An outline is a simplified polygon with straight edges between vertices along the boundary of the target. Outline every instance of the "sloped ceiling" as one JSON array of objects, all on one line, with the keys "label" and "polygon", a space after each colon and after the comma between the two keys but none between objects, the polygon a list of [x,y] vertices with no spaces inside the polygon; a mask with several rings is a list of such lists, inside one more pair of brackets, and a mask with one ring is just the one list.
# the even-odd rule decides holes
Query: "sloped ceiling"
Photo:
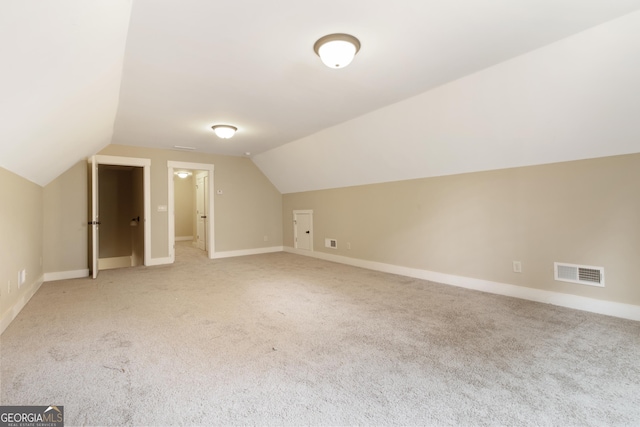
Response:
[{"label": "sloped ceiling", "polygon": [[509,60],[398,103],[388,106],[255,156],[254,161],[282,193],[288,193],[549,163],[640,152],[640,12],[636,12],[524,55]]},{"label": "sloped ceiling", "polygon": [[124,52],[130,14],[130,1],[58,0],[54,1],[11,0],[0,2],[0,155],[0,166],[40,185],[46,184],[79,160],[94,153],[110,143],[118,101]]},{"label": "sloped ceiling", "polygon": [[[638,34],[626,28],[626,15],[640,9],[640,0],[451,0],[407,0],[394,2],[363,0],[277,0],[233,0],[40,1],[26,0],[0,3],[0,43],[7,68],[1,70],[0,165],[43,186],[77,161],[111,143],[166,148],[188,145],[201,152],[251,156],[282,193],[547,161],[550,141],[556,141],[564,152],[584,151],[585,157],[609,152],[593,146],[594,137],[583,147],[573,141],[593,128],[610,130],[619,116],[626,134],[634,135],[624,112],[609,114],[606,124],[572,134],[557,116],[579,105],[584,114],[572,115],[571,127],[588,114],[602,110],[585,111],[581,88],[597,83],[590,95],[604,98],[608,107],[621,100],[619,108],[633,107],[630,94],[638,90],[627,74],[609,90],[617,68],[637,66],[625,54],[638,47],[624,38]],[[311,49],[320,36],[335,32],[348,32],[358,37],[363,47],[352,64],[341,71],[325,68]],[[229,122],[240,128],[234,139],[222,141],[213,136],[210,125]],[[608,65],[586,59],[591,55],[603,55]],[[611,32],[624,39],[620,50]],[[541,137],[559,131],[539,146]],[[581,66],[596,67],[583,76]],[[551,110],[541,112],[546,103]]]}]

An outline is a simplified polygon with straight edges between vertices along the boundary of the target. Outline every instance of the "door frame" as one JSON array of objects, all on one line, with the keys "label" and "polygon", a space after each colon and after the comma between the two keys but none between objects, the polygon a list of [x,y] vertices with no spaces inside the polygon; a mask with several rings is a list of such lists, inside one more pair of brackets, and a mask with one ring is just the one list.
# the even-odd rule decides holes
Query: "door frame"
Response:
[{"label": "door frame", "polygon": [[208,171],[208,209],[205,227],[207,234],[207,255],[209,259],[214,259],[215,250],[214,227],[215,222],[214,219],[214,164],[209,164],[174,161],[167,161],[168,175],[168,202],[169,206],[168,235],[168,251],[171,263],[175,263],[175,198],[174,175],[174,169],[184,169],[196,171]]},{"label": "door frame", "polygon": [[294,240],[294,248],[298,250],[297,233],[297,218],[296,218],[298,214],[308,214],[310,217],[310,237],[309,235],[310,241],[310,247],[309,251],[314,251],[313,236],[313,210],[293,210],[293,224],[294,232],[293,236]]},{"label": "door frame", "polygon": [[[113,165],[122,166],[143,167],[144,217],[144,265],[147,266],[151,264],[151,235],[150,194],[150,172],[151,160],[146,158],[140,158],[104,155],[96,155],[89,158],[87,162],[97,169],[99,165]],[[99,197],[97,189],[92,194],[92,206],[95,206],[93,199]],[[92,257],[97,259],[99,254],[95,250]],[[92,227],[97,228],[97,225],[92,225]],[[97,265],[97,260],[94,264]],[[97,172],[97,170],[91,173]]]}]

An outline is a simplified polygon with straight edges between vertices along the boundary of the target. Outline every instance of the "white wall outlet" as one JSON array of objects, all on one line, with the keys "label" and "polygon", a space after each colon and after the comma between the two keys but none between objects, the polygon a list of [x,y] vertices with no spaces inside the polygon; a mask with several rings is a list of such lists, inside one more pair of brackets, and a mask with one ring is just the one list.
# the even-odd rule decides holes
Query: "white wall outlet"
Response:
[{"label": "white wall outlet", "polygon": [[11,290],[11,282],[9,279],[8,284],[8,289],[7,293],[10,294]]},{"label": "white wall outlet", "polygon": [[346,247],[347,245],[347,250],[351,250],[351,246],[350,242],[347,242]]},{"label": "white wall outlet", "polygon": [[521,261],[513,261],[513,271],[517,273],[521,273],[522,271],[522,265]]},{"label": "white wall outlet", "polygon": [[267,242],[268,241],[268,237],[266,234],[264,237],[264,242]]}]

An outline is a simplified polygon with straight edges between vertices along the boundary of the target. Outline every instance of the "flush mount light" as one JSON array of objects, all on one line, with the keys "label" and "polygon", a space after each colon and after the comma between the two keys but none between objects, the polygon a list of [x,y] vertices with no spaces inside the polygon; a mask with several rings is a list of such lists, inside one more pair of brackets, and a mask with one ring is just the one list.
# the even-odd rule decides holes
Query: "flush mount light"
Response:
[{"label": "flush mount light", "polygon": [[183,179],[186,178],[191,175],[191,172],[183,171],[179,171],[175,173],[178,177]]},{"label": "flush mount light", "polygon": [[360,48],[360,43],[357,38],[348,34],[337,33],[324,36],[314,43],[314,50],[321,59],[324,64],[331,68],[342,68],[349,65]]},{"label": "flush mount light", "polygon": [[234,126],[230,125],[226,125],[220,124],[221,125],[216,125],[212,126],[212,128],[218,137],[224,139],[232,138],[237,130],[238,129]]}]

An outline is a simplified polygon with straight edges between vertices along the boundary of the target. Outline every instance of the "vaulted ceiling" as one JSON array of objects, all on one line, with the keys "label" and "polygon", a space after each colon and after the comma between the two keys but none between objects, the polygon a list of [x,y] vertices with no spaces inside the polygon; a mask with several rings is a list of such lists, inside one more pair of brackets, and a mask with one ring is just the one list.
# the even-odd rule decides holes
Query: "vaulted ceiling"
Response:
[{"label": "vaulted ceiling", "polygon": [[[59,1],[13,0],[0,3],[0,49],[4,66],[0,68],[0,165],[43,186],[76,162],[112,143],[172,149],[176,146],[189,146],[200,152],[251,157],[283,193],[640,151],[637,117],[639,54],[640,0],[401,0],[396,2],[363,0],[231,0],[147,0]],[[314,41],[333,32],[347,32],[359,38],[363,46],[351,66],[338,70],[326,68],[312,50]],[[240,129],[232,140],[219,140],[209,128],[215,123],[231,123]],[[603,109],[586,109],[591,101]]]}]

